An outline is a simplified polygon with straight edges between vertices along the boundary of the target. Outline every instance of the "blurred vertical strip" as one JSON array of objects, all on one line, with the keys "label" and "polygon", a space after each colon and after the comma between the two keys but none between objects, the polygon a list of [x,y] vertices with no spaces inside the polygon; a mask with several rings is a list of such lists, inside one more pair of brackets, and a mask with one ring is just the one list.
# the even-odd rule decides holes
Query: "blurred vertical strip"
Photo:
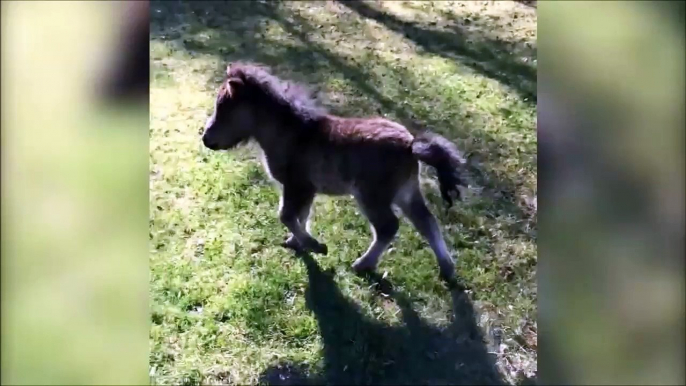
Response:
[{"label": "blurred vertical strip", "polygon": [[2,384],[148,384],[148,317],[148,84],[149,78],[148,33],[148,1],[107,2],[2,2],[2,23],[2,165],[2,292]]},{"label": "blurred vertical strip", "polygon": [[124,3],[124,12],[117,44],[112,52],[112,60],[107,63],[100,91],[104,97],[106,103],[119,103],[132,101],[137,104],[147,101],[150,81],[149,72],[149,32],[150,28],[149,19],[149,1],[129,1]]},{"label": "blurred vertical strip", "polygon": [[684,373],[685,311],[684,262],[684,188],[686,55],[683,2],[555,2],[539,2],[538,132],[539,136],[539,384],[598,384],[683,385],[686,381]]}]

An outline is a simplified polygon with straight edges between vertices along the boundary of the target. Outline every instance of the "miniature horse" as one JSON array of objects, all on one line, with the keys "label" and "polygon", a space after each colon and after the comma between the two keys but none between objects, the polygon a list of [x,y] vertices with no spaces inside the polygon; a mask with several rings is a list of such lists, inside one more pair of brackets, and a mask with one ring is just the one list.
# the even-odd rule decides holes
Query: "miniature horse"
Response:
[{"label": "miniature horse", "polygon": [[213,114],[207,120],[202,137],[203,145],[212,150],[226,150],[251,140],[256,141],[262,150],[265,169],[272,179],[279,182],[282,192],[278,217],[291,234],[282,246],[298,250],[326,254],[328,248],[310,235],[308,220],[313,199],[317,193],[329,195],[352,195],[371,224],[374,238],[367,251],[353,263],[352,268],[359,273],[374,271],[381,257],[399,229],[399,221],[392,208],[399,207],[429,244],[436,256],[442,278],[450,282],[454,279],[454,264],[435,218],[426,206],[419,185],[419,160],[436,169],[442,197],[451,207],[453,194],[460,198],[459,186],[465,186],[458,173],[465,161],[454,144],[440,136],[427,132],[414,136],[401,124],[382,118],[346,118],[327,114],[304,87],[273,76],[264,66],[248,63],[232,63],[227,68],[227,77],[218,90]]}]

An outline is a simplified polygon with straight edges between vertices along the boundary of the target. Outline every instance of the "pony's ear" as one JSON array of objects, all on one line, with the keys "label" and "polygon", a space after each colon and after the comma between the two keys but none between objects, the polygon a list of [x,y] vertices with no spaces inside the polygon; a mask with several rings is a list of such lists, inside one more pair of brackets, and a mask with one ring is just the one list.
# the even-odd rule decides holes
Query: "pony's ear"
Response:
[{"label": "pony's ear", "polygon": [[232,77],[227,80],[230,86],[233,87],[239,87],[243,85],[244,83],[242,79],[234,77]]},{"label": "pony's ear", "polygon": [[229,63],[226,68],[226,74],[227,76],[230,75],[231,65],[233,64]]},{"label": "pony's ear", "polygon": [[223,88],[225,91],[225,96],[231,97],[235,96],[237,91],[240,90],[241,86],[245,83],[239,78],[232,77],[232,78],[227,79],[226,83],[224,84]]}]

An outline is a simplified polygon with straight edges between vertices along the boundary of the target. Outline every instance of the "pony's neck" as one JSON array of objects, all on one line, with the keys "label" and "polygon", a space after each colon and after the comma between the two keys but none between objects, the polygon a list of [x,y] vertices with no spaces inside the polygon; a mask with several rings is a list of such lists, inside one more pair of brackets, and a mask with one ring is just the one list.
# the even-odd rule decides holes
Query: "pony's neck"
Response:
[{"label": "pony's neck", "polygon": [[277,109],[264,109],[262,113],[258,111],[256,118],[257,123],[253,137],[266,154],[280,151],[279,149],[288,144],[289,138],[293,136],[290,128],[286,126],[288,119],[280,114]]},{"label": "pony's neck", "polygon": [[277,132],[278,128],[274,122],[260,123],[253,137],[263,151],[268,154],[272,152],[279,147],[279,137]]},{"label": "pony's neck", "polygon": [[263,96],[257,99],[253,106],[253,114],[257,123],[253,137],[254,139],[266,153],[277,152],[282,152],[281,148],[294,145],[296,141],[301,141],[303,137],[311,134],[315,135],[319,125],[329,116],[314,117],[308,119],[294,111],[292,106],[286,107],[281,103],[267,96]]}]

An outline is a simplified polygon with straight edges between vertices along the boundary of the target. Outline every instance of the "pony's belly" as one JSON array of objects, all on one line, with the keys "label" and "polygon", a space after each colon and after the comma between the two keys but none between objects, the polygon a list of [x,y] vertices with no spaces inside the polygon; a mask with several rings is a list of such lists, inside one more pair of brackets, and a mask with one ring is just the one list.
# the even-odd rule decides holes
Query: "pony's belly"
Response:
[{"label": "pony's belly", "polygon": [[346,195],[351,194],[352,188],[352,182],[347,180],[340,172],[334,163],[318,163],[316,167],[310,168],[309,178],[311,183],[314,185],[318,193],[329,195]]},{"label": "pony's belly", "polygon": [[349,183],[340,179],[332,178],[325,178],[313,181],[318,193],[329,195],[348,195],[352,193],[352,184]]}]

